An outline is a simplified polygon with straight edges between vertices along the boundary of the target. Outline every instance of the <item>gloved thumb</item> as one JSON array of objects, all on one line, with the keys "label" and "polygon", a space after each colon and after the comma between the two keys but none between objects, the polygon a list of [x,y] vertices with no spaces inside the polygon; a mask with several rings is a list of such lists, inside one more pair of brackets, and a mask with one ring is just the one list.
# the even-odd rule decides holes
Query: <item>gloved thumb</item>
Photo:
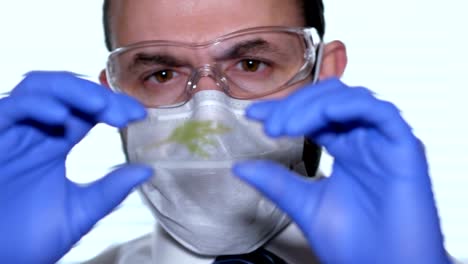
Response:
[{"label": "gloved thumb", "polygon": [[237,164],[233,168],[234,174],[254,187],[273,202],[293,219],[300,226],[306,227],[311,224],[309,222],[317,207],[318,197],[323,186],[324,181],[314,181],[303,178],[295,174],[286,168],[280,165],[270,161],[248,161]]},{"label": "gloved thumb", "polygon": [[103,178],[86,187],[78,187],[78,191],[74,193],[74,201],[76,201],[72,208],[74,216],[72,218],[78,230],[80,237],[76,238],[78,240],[83,236],[101,219],[111,212],[117,206],[121,203],[134,188],[147,180],[154,174],[151,168],[141,165],[127,165],[112,172]]}]

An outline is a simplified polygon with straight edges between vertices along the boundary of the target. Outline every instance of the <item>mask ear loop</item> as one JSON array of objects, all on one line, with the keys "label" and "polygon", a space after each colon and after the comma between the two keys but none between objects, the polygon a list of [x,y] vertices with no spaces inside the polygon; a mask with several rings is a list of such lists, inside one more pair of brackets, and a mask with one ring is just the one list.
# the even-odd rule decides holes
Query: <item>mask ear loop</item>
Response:
[{"label": "mask ear loop", "polygon": [[[319,165],[321,160],[322,148],[314,142],[306,138],[305,137],[304,144],[302,160],[306,169],[307,176],[312,178],[319,177],[318,172]],[[313,78],[312,83],[314,84],[318,82],[319,80],[320,73],[323,55],[324,45],[322,41],[318,46],[315,65],[313,73]]]}]

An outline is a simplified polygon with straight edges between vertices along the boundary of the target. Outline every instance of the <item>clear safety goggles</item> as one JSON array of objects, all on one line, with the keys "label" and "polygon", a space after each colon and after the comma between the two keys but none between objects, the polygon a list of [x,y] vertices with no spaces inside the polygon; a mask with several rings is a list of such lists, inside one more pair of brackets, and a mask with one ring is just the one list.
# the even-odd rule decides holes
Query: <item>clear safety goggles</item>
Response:
[{"label": "clear safety goggles", "polygon": [[115,49],[109,56],[107,66],[107,73],[109,84],[113,90],[125,93],[135,98],[148,108],[159,108],[176,107],[188,102],[196,90],[199,80],[204,77],[212,78],[217,87],[233,98],[249,100],[271,95],[307,78],[312,75],[315,80],[318,76],[319,65],[322,49],[322,41],[315,28],[267,27],[259,27],[234,32],[203,43],[190,43],[167,41],[147,41]]}]

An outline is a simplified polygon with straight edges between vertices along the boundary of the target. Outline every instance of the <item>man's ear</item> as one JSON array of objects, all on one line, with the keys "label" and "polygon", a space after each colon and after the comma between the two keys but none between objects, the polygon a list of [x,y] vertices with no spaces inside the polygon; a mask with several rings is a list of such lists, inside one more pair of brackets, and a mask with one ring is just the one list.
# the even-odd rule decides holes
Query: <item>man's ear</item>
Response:
[{"label": "man's ear", "polygon": [[336,77],[340,78],[343,74],[345,70],[347,63],[347,57],[346,48],[344,44],[340,41],[332,41],[332,42],[325,44],[324,47],[322,62],[319,79],[321,80],[326,79],[332,77]]},{"label": "man's ear", "polygon": [[106,71],[104,70],[103,69],[100,73],[99,78],[100,84],[109,88],[110,88],[110,86],[107,79]]}]

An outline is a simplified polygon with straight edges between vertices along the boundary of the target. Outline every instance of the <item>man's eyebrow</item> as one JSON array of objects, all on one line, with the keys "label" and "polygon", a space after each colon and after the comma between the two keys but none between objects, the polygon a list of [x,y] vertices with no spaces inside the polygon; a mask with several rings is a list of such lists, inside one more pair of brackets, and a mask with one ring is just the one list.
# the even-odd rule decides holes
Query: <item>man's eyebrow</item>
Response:
[{"label": "man's eyebrow", "polygon": [[224,60],[238,58],[244,56],[248,54],[256,53],[264,51],[271,51],[276,52],[277,48],[272,45],[268,42],[262,39],[251,39],[253,40],[249,40],[242,42],[238,43],[223,53],[220,58],[217,59],[222,60]]},{"label": "man's eyebrow", "polygon": [[152,65],[162,65],[170,67],[179,67],[185,65],[187,65],[187,63],[174,57],[170,55],[164,54],[154,54],[142,53],[138,53],[133,56],[132,63],[128,66],[130,70],[137,68],[141,66]]}]

